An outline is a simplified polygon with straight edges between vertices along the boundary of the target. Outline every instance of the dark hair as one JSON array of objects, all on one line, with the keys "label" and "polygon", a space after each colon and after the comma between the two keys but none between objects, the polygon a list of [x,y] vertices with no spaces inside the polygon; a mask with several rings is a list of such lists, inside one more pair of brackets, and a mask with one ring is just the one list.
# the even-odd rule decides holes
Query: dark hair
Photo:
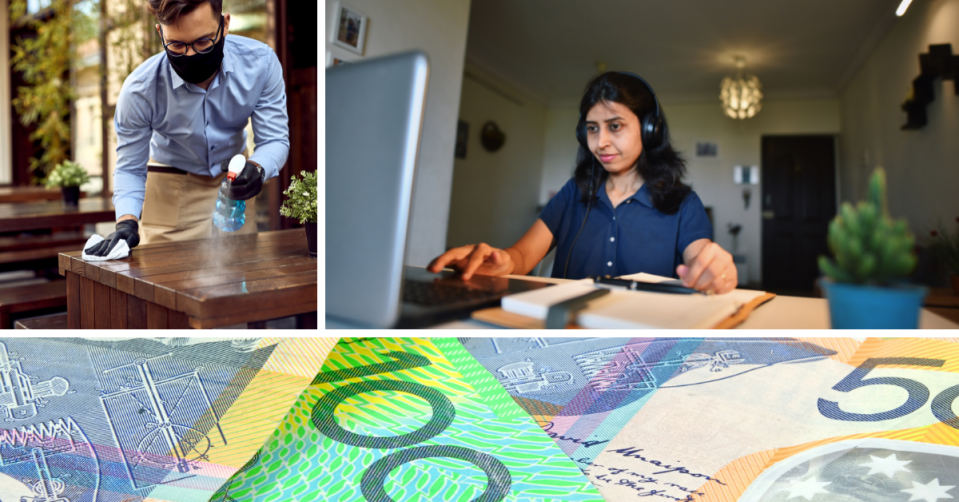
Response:
[{"label": "dark hair", "polygon": [[170,25],[176,23],[180,16],[188,14],[200,6],[205,3],[209,3],[212,9],[214,19],[219,19],[222,12],[222,0],[147,0],[150,13],[155,16],[160,24],[165,25]]},{"label": "dark hair", "polygon": [[[671,146],[664,113],[660,108],[663,130],[663,142],[653,148],[644,145],[638,160],[638,170],[650,194],[653,206],[662,213],[673,214],[677,212],[682,202],[692,189],[682,181],[686,171],[684,159]],[[577,128],[585,128],[585,119],[589,111],[597,104],[603,102],[617,102],[629,108],[640,120],[647,114],[654,114],[656,105],[653,96],[643,83],[631,76],[616,72],[605,72],[589,82],[580,104],[580,118]],[[590,172],[592,167],[594,194],[607,178],[608,174],[600,165],[594,165],[595,159],[589,149],[581,144],[577,156],[574,177],[582,195],[581,201],[587,204],[590,185]]]}]

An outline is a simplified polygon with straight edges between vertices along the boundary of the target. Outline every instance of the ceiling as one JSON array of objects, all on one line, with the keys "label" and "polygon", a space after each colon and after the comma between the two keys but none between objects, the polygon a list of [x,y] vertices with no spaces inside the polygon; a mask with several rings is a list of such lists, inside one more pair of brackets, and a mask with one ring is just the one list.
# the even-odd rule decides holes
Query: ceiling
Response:
[{"label": "ceiling", "polygon": [[896,21],[895,10],[900,0],[670,0],[472,0],[467,45],[467,63],[502,80],[541,104],[553,106],[576,106],[588,79],[598,73],[596,63],[605,61],[608,70],[635,71],[649,81],[664,102],[693,102],[718,100],[720,79],[735,71],[734,58],[738,54],[746,57],[746,71],[757,75],[762,82],[765,99],[836,97]]}]

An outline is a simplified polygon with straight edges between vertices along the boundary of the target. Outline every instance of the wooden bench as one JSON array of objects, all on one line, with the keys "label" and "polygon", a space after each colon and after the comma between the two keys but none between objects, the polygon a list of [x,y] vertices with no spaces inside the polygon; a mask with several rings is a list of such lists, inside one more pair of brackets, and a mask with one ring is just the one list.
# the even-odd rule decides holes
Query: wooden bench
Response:
[{"label": "wooden bench", "polygon": [[0,288],[0,329],[9,329],[13,328],[11,316],[17,314],[27,314],[33,312],[39,314],[49,312],[54,309],[67,307],[67,288],[66,281],[57,280],[41,284],[4,288]]},{"label": "wooden bench", "polygon": [[28,269],[34,270],[45,267],[56,268],[57,264],[56,260],[59,253],[72,251],[80,249],[89,237],[81,231],[70,231],[44,235],[24,235],[13,237],[0,237],[0,271]]},{"label": "wooden bench", "polygon": [[68,329],[68,314],[65,312],[57,314],[22,319],[15,322],[15,329]]}]

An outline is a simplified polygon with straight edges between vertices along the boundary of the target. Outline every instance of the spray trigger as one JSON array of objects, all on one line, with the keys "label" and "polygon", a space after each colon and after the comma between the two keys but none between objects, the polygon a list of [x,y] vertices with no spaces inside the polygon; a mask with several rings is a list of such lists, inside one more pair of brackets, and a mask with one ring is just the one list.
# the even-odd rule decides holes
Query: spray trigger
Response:
[{"label": "spray trigger", "polygon": [[246,162],[246,158],[241,154],[236,154],[230,161],[228,167],[229,171],[227,175],[227,179],[231,182],[235,180],[238,175],[242,170],[245,166]]}]

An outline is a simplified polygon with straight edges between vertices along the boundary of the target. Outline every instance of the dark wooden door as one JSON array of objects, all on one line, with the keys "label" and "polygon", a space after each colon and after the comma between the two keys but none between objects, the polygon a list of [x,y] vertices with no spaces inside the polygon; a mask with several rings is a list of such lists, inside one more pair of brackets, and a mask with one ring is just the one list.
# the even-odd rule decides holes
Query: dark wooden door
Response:
[{"label": "dark wooden door", "polygon": [[813,291],[818,272],[817,260],[819,255],[828,253],[827,236],[828,224],[836,213],[836,197],[834,140],[833,136],[762,136],[762,149],[762,266],[763,288],[768,291],[785,290],[792,292]]}]

